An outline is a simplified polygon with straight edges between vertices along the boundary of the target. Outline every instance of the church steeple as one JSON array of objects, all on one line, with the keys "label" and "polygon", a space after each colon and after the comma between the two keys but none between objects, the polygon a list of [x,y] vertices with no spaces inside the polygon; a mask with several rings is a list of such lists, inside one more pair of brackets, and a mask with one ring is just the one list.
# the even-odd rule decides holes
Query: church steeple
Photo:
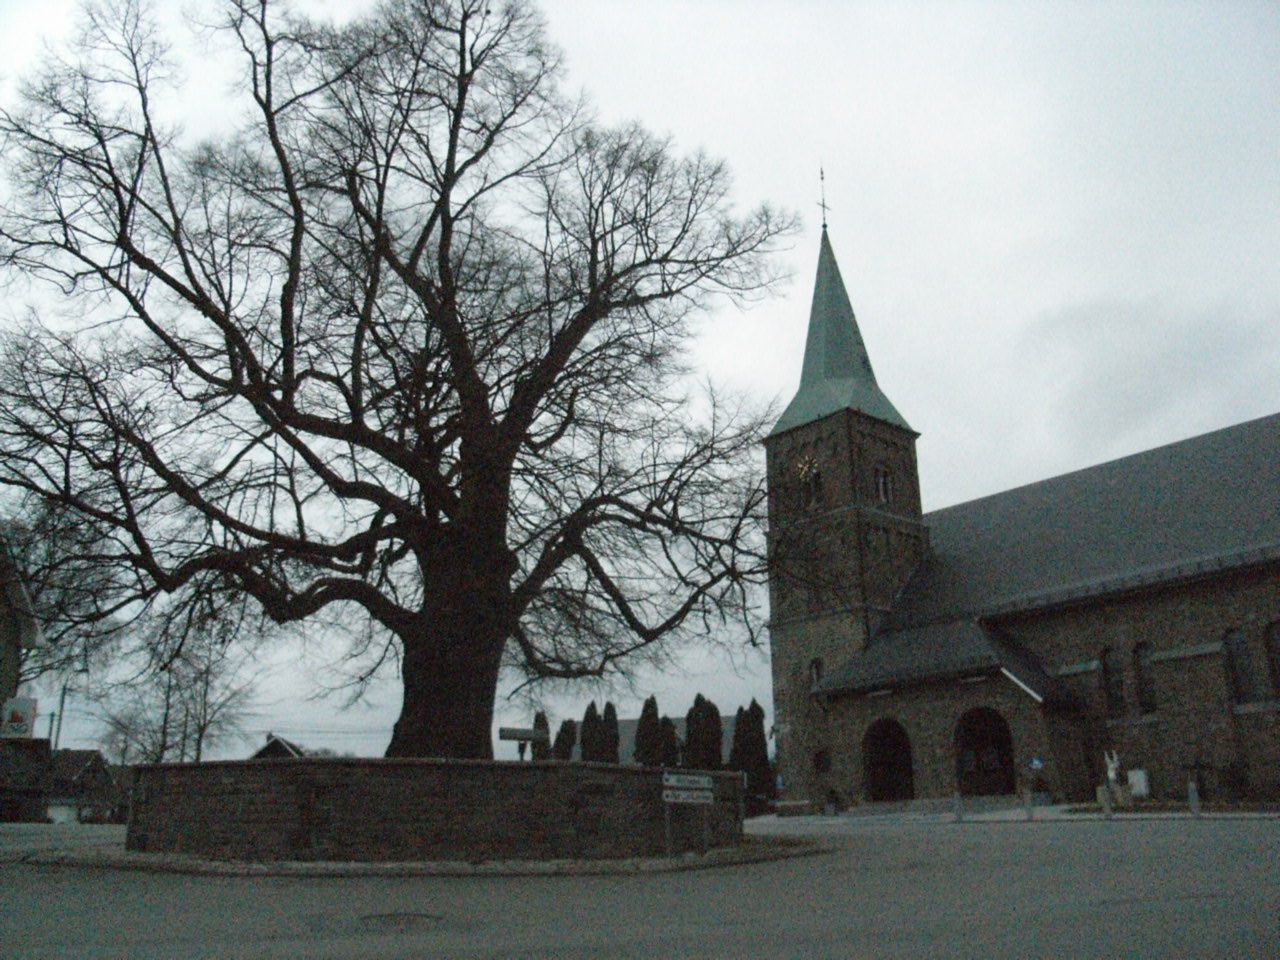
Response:
[{"label": "church steeple", "polygon": [[910,427],[879,388],[824,225],[822,236],[800,385],[797,393],[771,432],[772,436],[821,419],[842,409],[851,409],[909,431]]}]

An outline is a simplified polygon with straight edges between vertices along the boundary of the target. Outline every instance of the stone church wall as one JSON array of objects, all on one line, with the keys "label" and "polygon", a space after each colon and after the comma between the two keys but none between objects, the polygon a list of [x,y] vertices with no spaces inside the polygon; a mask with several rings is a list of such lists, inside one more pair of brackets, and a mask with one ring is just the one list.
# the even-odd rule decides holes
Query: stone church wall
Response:
[{"label": "stone church wall", "polygon": [[814,764],[815,753],[830,749],[829,714],[812,695],[814,659],[820,661],[822,671],[831,671],[843,665],[851,650],[862,646],[863,620],[861,611],[850,611],[844,614],[802,619],[771,629],[772,668],[779,765],[788,799],[819,796]]},{"label": "stone church wall", "polygon": [[[1079,606],[1004,619],[999,625],[1035,652],[1050,672],[1064,673],[1062,681],[1098,730],[1097,750],[1116,749],[1123,768],[1145,768],[1155,797],[1183,797],[1193,771],[1206,795],[1222,797],[1241,790],[1257,795],[1280,795],[1280,690],[1267,662],[1265,639],[1269,624],[1280,620],[1280,569],[1237,572],[1133,593]],[[1254,694],[1245,704],[1234,702],[1222,640],[1228,630],[1240,629],[1248,659],[1240,666],[1252,677]],[[1115,651],[1123,699],[1122,710],[1109,710],[1103,691],[1099,654],[1108,646]],[[1143,712],[1140,702],[1134,647],[1144,641],[1152,648],[1151,676],[1155,710]]]},{"label": "stone church wall", "polygon": [[[413,759],[318,759],[306,758],[136,767],[126,845],[128,850],[195,854],[216,859],[376,861],[598,858],[663,855],[666,847],[661,770],[588,763],[526,763]],[[716,803],[706,806],[684,805],[671,807],[674,850],[699,849],[703,841],[703,812],[707,812],[707,836],[713,847],[742,841],[742,778],[738,772],[714,772]]]},{"label": "stone church wall", "polygon": [[835,698],[827,707],[833,763],[830,775],[818,783],[815,800],[834,789],[844,802],[862,802],[865,798],[863,739],[871,725],[884,718],[897,721],[910,738],[915,797],[951,797],[956,791],[955,733],[961,717],[970,710],[985,707],[996,711],[1009,724],[1013,742],[1013,763],[1021,778],[1033,756],[1048,759],[1045,773],[1056,793],[1057,775],[1042,711],[1032,699],[1001,675],[970,683],[951,682],[902,688],[881,696],[858,695]]}]

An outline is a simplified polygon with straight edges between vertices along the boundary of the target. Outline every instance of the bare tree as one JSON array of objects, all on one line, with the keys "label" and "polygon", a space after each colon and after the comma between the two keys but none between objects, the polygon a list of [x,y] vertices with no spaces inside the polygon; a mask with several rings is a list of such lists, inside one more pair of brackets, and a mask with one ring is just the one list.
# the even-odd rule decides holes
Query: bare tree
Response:
[{"label": "bare tree", "polygon": [[102,531],[84,516],[38,497],[28,496],[14,506],[9,519],[0,522],[0,530],[14,557],[41,628],[41,643],[21,649],[19,680],[25,683],[48,675],[69,676],[106,668],[140,610],[130,606],[130,583],[136,579],[129,567],[97,562],[105,555]]},{"label": "bare tree", "polygon": [[175,605],[171,617],[156,617],[151,642],[140,646],[138,654],[142,659],[131,676],[100,688],[97,697],[103,708],[101,714],[105,729],[102,744],[120,763],[201,762],[206,750],[240,737],[249,714],[255,684],[245,676],[253,650],[238,642],[238,623],[192,620],[188,613],[199,604]]},{"label": "bare tree", "polygon": [[0,482],[42,495],[108,528],[116,562],[139,572],[133,593],[140,601],[193,584],[250,595],[279,623],[357,610],[376,627],[373,660],[398,659],[405,699],[388,754],[490,757],[493,701],[505,654],[526,680],[609,676],[670,639],[714,635],[735,618],[755,637],[754,591],[763,580],[763,489],[755,457],[763,421],[708,392],[690,399],[684,358],[694,320],[720,295],[737,302],[766,292],[777,279],[767,258],[793,221],[766,208],[734,214],[725,167],[702,156],[683,157],[639,127],[600,128],[560,92],[558,59],[535,12],[519,0],[395,0],[347,27],[317,26],[268,1],[230,0],[222,27],[243,58],[241,90],[250,120],[218,142],[192,142],[158,111],[173,72],[143,10],[130,0],[91,14],[75,61],[53,61],[24,85],[20,107],[0,113],[12,197],[0,215],[0,262],[52,285],[98,324],[75,329],[30,323],[11,338],[0,365]]}]

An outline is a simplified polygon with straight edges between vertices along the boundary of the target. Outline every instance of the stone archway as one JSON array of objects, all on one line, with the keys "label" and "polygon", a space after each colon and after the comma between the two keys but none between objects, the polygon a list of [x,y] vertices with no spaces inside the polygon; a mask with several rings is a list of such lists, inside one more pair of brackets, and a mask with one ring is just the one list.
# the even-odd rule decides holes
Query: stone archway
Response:
[{"label": "stone archway", "polygon": [[862,746],[865,791],[867,800],[871,802],[909,800],[915,797],[911,746],[908,735],[902,725],[890,718],[882,718],[871,725],[864,736]]},{"label": "stone archway", "polygon": [[1015,793],[1016,779],[1013,757],[1012,737],[1009,725],[997,711],[981,706],[963,714],[956,725],[954,744],[956,762],[957,788],[962,795],[994,795]]}]

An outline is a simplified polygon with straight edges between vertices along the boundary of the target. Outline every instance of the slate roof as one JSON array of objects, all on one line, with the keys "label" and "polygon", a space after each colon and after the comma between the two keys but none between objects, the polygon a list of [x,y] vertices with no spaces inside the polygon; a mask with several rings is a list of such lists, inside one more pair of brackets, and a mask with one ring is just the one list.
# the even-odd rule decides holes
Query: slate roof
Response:
[{"label": "slate roof", "polygon": [[770,436],[819,420],[842,409],[852,409],[908,430],[910,427],[879,388],[825,228],[822,235],[800,384],[797,393],[771,431]]},{"label": "slate roof", "polygon": [[252,760],[261,759],[279,759],[300,758],[308,756],[308,750],[293,742],[269,732],[264,745],[252,754],[248,759]]},{"label": "slate roof", "polygon": [[1058,680],[1047,673],[1034,655],[1016,642],[999,634],[975,620],[962,619],[878,634],[868,646],[823,680],[819,687],[825,692],[867,692],[905,684],[967,676],[993,675],[1005,672],[1042,701],[1058,702],[1063,696]]},{"label": "slate roof", "polygon": [[822,682],[827,692],[865,691],[901,683],[1007,669],[1030,688],[1055,696],[1056,688],[1032,653],[994,632],[989,623],[998,615],[1083,600],[1113,592],[1260,563],[1280,561],[1280,416],[1276,414],[924,515],[930,538],[930,552],[899,597],[884,627],[872,642]]},{"label": "slate roof", "polygon": [[82,791],[114,787],[114,782],[109,769],[99,750],[87,749],[62,749],[53,751],[51,761],[51,793],[55,796],[74,796]]},{"label": "slate roof", "polygon": [[964,616],[986,615],[1034,608],[1236,566],[1280,559],[1280,413],[930,513],[922,519],[929,529],[930,553],[901,596],[887,627],[894,629]]}]

